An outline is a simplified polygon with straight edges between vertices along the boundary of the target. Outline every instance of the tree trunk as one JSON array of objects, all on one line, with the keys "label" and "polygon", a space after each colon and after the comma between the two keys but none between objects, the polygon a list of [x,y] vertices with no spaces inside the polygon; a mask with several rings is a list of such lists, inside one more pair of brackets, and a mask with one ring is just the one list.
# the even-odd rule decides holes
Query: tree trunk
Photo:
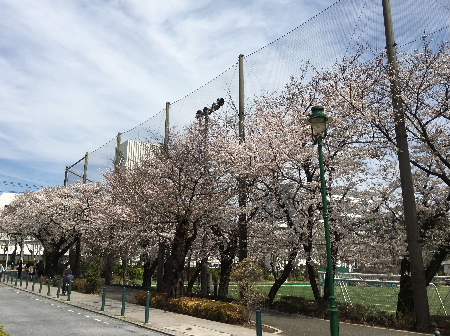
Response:
[{"label": "tree trunk", "polygon": [[270,290],[268,295],[270,304],[272,304],[280,287],[282,286],[290,274],[293,268],[294,263],[297,257],[298,252],[298,248],[296,248],[290,252],[287,263],[285,264],[282,272],[279,278],[276,279]]},{"label": "tree trunk", "polygon": [[158,245],[158,257],[157,271],[158,269],[157,276],[157,291],[163,292],[164,275],[165,254],[166,249],[166,245],[164,241],[160,241]]},{"label": "tree trunk", "polygon": [[235,259],[238,247],[238,238],[237,234],[231,234],[229,242],[228,240],[226,245],[223,241],[219,244],[220,260],[220,273],[218,295],[219,299],[223,299],[224,300],[228,298],[229,290],[229,286],[233,264]]},{"label": "tree trunk", "polygon": [[73,272],[75,277],[78,278],[81,276],[81,237],[79,237],[76,242],[75,249],[75,259],[73,265]]},{"label": "tree trunk", "polygon": [[401,262],[401,269],[400,288],[398,296],[396,317],[399,317],[399,314],[408,315],[414,318],[414,305],[413,288],[410,273],[410,265],[409,261],[405,258]]},{"label": "tree trunk", "polygon": [[425,271],[426,282],[427,286],[428,286],[431,281],[438,271],[442,263],[447,257],[449,253],[450,245],[449,247],[448,241],[446,245],[441,245],[438,249],[433,255]]},{"label": "tree trunk", "polygon": [[219,281],[218,298],[221,299],[226,299],[228,298],[229,290],[229,286],[231,274],[233,263],[234,257],[232,258],[225,258],[221,260],[221,266],[220,264],[221,269]]},{"label": "tree trunk", "polygon": [[304,249],[306,256],[306,265],[309,282],[316,302],[320,304],[324,304],[324,297],[321,296],[319,288],[317,282],[316,272],[313,265],[312,260],[311,254],[312,250],[312,240],[313,239],[309,238],[307,243],[302,245]]},{"label": "tree trunk", "polygon": [[106,257],[105,270],[105,285],[109,285],[108,286],[112,284],[113,270],[114,257],[114,253],[108,253]]},{"label": "tree trunk", "polygon": [[208,258],[202,258],[200,266],[201,266],[201,294],[203,297],[207,297],[209,295],[208,290]]},{"label": "tree trunk", "polygon": [[123,280],[123,285],[127,284],[126,283],[126,279],[128,278],[128,259],[126,256],[121,258],[122,262],[122,266]]},{"label": "tree trunk", "polygon": [[59,269],[58,271],[59,265],[59,260],[62,255],[59,253],[48,253],[46,254],[45,265],[45,274],[49,277],[53,279],[55,275],[59,275]]},{"label": "tree trunk", "polygon": [[190,224],[188,219],[181,218],[178,222],[171,248],[164,267],[164,280],[161,287],[162,291],[169,294],[169,297],[174,297],[183,295],[183,286],[182,286],[186,257],[188,252],[197,235],[196,224],[193,222],[194,229],[192,235],[189,235]]},{"label": "tree trunk", "polygon": [[142,287],[148,291],[151,287],[151,283],[152,277],[158,265],[158,258],[156,258],[152,261],[148,259],[144,264],[143,282]]},{"label": "tree trunk", "polygon": [[314,267],[311,262],[311,260],[307,260],[306,263],[308,278],[314,297],[315,301],[319,303],[322,303],[325,299],[321,296],[320,291],[317,282],[317,278]]},{"label": "tree trunk", "polygon": [[195,283],[195,282],[199,275],[201,270],[201,264],[197,264],[197,266],[192,276],[189,280],[188,285],[186,289],[186,293],[187,295],[191,295],[193,291],[193,287]]}]

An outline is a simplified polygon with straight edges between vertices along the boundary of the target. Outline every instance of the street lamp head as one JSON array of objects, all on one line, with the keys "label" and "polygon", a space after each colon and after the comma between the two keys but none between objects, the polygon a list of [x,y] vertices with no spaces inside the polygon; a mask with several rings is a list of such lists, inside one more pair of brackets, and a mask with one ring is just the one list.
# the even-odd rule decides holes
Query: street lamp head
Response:
[{"label": "street lamp head", "polygon": [[314,138],[315,137],[325,135],[327,128],[327,123],[331,121],[331,118],[327,116],[324,112],[324,108],[321,106],[313,106],[312,111],[307,121],[311,126]]}]

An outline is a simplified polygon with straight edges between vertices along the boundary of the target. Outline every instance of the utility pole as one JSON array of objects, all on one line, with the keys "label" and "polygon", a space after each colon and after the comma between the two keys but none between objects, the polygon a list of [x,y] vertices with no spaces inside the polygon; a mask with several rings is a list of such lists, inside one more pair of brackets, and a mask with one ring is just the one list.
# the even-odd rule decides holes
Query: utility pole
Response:
[{"label": "utility pole", "polygon": [[[166,245],[162,237],[158,244],[158,255],[157,264],[158,262],[157,271],[158,269],[157,276],[157,290],[162,290],[163,286],[164,277],[164,273],[165,255]],[[168,156],[168,151],[169,133],[170,125],[169,121],[170,113],[170,102],[166,102],[166,106],[165,129],[165,133],[163,147],[164,155]]]},{"label": "utility pole", "polygon": [[[239,192],[238,199],[238,204],[240,209],[240,213],[238,219],[238,254],[239,262],[248,257],[248,237],[247,216],[246,212],[247,198],[247,182],[245,176],[238,176],[238,188]],[[239,143],[241,144],[245,142],[244,121],[244,109],[245,105],[244,94],[244,72],[243,67],[244,59],[244,55],[240,54],[239,57]]]},{"label": "utility pole", "polygon": [[64,184],[63,184],[66,188],[68,184],[68,180],[69,168],[67,165],[65,169],[65,173]]},{"label": "utility pole", "polygon": [[403,208],[406,227],[407,241],[410,263],[415,315],[417,326],[419,331],[424,332],[430,331],[431,323],[426,285],[425,272],[423,260],[422,248],[420,244],[419,224],[418,222],[414,189],[410,163],[410,158],[403,104],[401,98],[401,93],[398,63],[396,53],[396,46],[393,27],[390,0],[382,0],[386,40],[391,86],[391,92],[395,124],[395,128],[400,176],[403,202]]}]

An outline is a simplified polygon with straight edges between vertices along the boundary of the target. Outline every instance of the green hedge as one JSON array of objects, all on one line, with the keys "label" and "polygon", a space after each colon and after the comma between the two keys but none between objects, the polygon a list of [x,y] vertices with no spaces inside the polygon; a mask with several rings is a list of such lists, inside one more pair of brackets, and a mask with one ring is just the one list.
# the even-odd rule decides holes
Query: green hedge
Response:
[{"label": "green hedge", "polygon": [[[201,298],[185,297],[173,299],[169,298],[167,294],[161,294],[157,293],[152,295],[151,302],[151,307],[154,308],[167,310],[173,312],[197,317],[214,321],[232,324],[242,324],[248,322],[249,317],[249,313],[246,307],[233,303],[229,303]],[[146,291],[138,294],[135,296],[137,304],[146,305]]]}]

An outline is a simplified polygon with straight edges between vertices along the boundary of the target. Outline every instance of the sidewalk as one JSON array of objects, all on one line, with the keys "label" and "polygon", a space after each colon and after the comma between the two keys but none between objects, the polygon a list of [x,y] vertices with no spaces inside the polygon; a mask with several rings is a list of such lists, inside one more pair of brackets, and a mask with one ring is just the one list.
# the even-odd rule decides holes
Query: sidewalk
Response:
[{"label": "sidewalk", "polygon": [[[5,285],[40,296],[81,308],[93,312],[111,317],[120,319],[129,323],[153,330],[158,331],[167,335],[178,336],[256,336],[256,331],[248,328],[211,321],[189,316],[165,311],[158,309],[150,308],[149,323],[145,325],[145,306],[138,305],[127,302],[125,308],[125,316],[121,316],[122,305],[121,296],[116,290],[108,294],[105,303],[105,311],[100,311],[102,304],[102,297],[98,295],[80,293],[75,291],[71,291],[70,301],[67,301],[67,296],[56,297],[57,287],[51,287],[50,296],[47,296],[48,288],[44,285],[40,294],[39,291],[39,285],[35,284],[35,291],[31,290],[31,283],[26,290],[24,282],[21,286],[3,282],[0,283]],[[127,300],[133,301],[136,290],[129,290],[127,293]],[[110,296],[116,298],[111,300]]]},{"label": "sidewalk", "polygon": [[[35,291],[31,290],[31,283],[26,290],[24,283],[21,287],[9,283],[1,282],[2,284],[43,297],[62,302],[93,312],[122,320],[138,326],[174,336],[256,336],[256,330],[248,328],[211,321],[189,316],[165,311],[158,309],[150,308],[149,323],[145,325],[145,307],[134,303],[134,295],[142,290],[127,288],[127,302],[125,308],[125,316],[121,316],[122,304],[121,300],[123,288],[114,286],[108,287],[105,305],[105,311],[100,311],[102,304],[102,297],[98,295],[86,294],[72,291],[69,302],[66,296],[56,297],[57,288],[52,286],[48,297],[47,295],[48,287],[44,286],[39,294],[39,285],[35,285]],[[311,318],[268,310],[262,310],[262,323],[270,326],[274,329],[274,333],[263,332],[263,335],[292,336],[329,335],[329,321]],[[424,334],[342,323],[340,323],[340,336],[358,336],[362,335],[369,336],[423,336],[431,334]]]}]

